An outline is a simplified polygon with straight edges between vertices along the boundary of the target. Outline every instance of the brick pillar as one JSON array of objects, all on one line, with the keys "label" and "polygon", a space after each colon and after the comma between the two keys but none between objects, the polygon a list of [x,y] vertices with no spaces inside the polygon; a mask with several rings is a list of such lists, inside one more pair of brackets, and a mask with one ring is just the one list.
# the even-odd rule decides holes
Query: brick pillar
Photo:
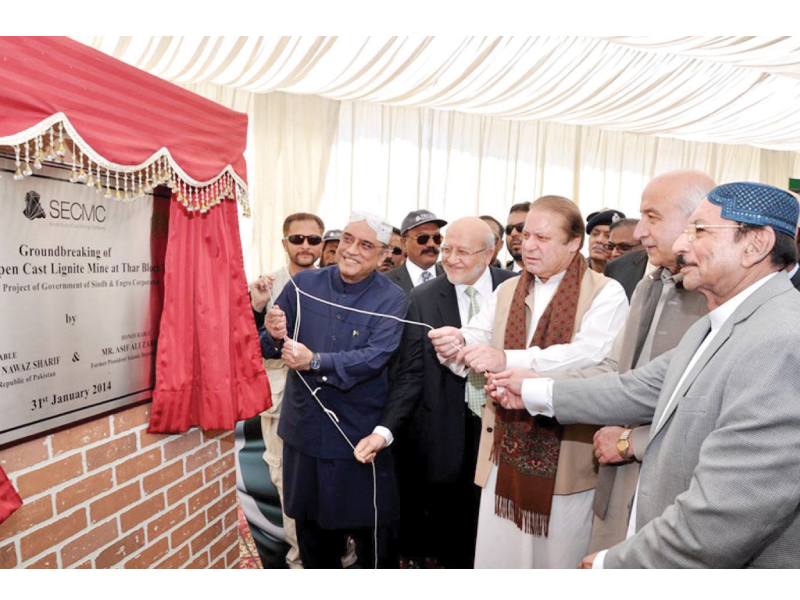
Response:
[{"label": "brick pillar", "polygon": [[196,429],[181,435],[151,435],[146,432],[151,404],[143,404],[0,450],[0,463],[23,499],[25,505],[0,526],[0,568],[110,568],[237,568],[239,559],[235,489],[234,442],[233,432],[202,432]]}]

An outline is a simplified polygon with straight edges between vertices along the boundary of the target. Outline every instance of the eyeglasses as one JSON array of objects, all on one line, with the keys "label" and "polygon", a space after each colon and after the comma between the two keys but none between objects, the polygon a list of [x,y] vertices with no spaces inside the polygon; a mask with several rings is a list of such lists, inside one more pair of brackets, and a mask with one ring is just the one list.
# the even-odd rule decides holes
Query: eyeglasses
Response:
[{"label": "eyeglasses", "polygon": [[700,232],[712,229],[740,229],[744,226],[740,223],[735,225],[717,225],[695,224],[689,224],[687,228],[682,231],[683,234],[686,234],[689,242],[693,242],[697,240],[697,233]]},{"label": "eyeglasses", "polygon": [[473,251],[469,251],[462,248],[454,248],[447,246],[443,246],[441,249],[441,254],[443,258],[448,258],[452,254],[454,254],[456,258],[460,258],[461,259],[490,250],[491,248],[484,248],[479,250]]},{"label": "eyeglasses", "polygon": [[415,237],[411,236],[419,245],[426,245],[431,238],[435,245],[440,245],[443,239],[441,234],[421,234]]},{"label": "eyeglasses", "polygon": [[[341,242],[344,246],[345,249],[349,249],[358,240],[358,245],[361,250],[366,253],[370,253],[376,249],[376,245],[366,240],[362,240],[354,237],[348,233],[343,233],[341,237]],[[381,248],[388,248],[384,244]]]},{"label": "eyeglasses", "polygon": [[391,254],[392,254],[396,256],[400,256],[403,252],[403,248],[395,246],[390,246]]},{"label": "eyeglasses", "polygon": [[323,241],[321,236],[317,235],[309,235],[293,234],[295,235],[290,235],[285,238],[289,242],[294,245],[300,245],[307,240],[309,245],[313,246],[317,246]]},{"label": "eyeglasses", "polygon": [[524,226],[524,222],[521,222],[514,225],[510,224],[505,227],[505,232],[507,236],[510,236],[515,229],[518,233],[522,233]]},{"label": "eyeglasses", "polygon": [[620,243],[619,244],[609,243],[605,244],[605,248],[607,252],[612,252],[617,249],[624,253],[628,252],[636,247],[641,246],[641,242],[636,244],[630,245],[632,244]]}]

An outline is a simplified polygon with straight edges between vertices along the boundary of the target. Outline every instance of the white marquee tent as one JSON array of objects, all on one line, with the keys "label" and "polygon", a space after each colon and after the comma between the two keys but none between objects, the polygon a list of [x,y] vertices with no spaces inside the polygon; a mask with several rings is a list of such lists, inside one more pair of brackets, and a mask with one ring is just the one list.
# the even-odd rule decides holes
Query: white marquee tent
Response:
[{"label": "white marquee tent", "polygon": [[487,212],[504,221],[509,205],[547,193],[563,194],[575,200],[585,214],[607,205],[637,216],[640,191],[651,177],[667,170],[688,166],[706,170],[720,182],[751,179],[785,187],[790,177],[800,177],[800,37],[136,37],[76,37],[115,57],[250,115],[249,154],[253,221],[242,231],[249,277],[281,265],[280,226],[284,214],[304,209],[320,214],[330,228],[341,226],[351,207],[381,213],[397,224],[408,211],[423,206],[448,219]]}]

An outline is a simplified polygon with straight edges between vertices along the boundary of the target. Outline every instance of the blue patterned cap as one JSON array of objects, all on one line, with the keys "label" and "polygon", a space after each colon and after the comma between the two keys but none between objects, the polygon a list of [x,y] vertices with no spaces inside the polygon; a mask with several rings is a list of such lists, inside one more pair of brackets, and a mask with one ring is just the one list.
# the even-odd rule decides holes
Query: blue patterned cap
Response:
[{"label": "blue patterned cap", "polygon": [[748,182],[737,182],[718,186],[708,194],[708,199],[711,203],[722,207],[721,216],[725,219],[762,226],[771,226],[776,230],[787,234],[794,239],[800,215],[800,206],[796,197],[788,191],[765,184]]}]

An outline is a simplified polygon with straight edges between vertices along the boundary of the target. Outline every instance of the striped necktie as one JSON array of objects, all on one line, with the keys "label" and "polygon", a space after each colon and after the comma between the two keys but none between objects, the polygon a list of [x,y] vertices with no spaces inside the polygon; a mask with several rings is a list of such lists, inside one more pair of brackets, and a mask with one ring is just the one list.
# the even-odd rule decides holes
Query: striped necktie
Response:
[{"label": "striped necktie", "polygon": [[[485,381],[485,377],[481,374],[476,373],[470,370],[467,376],[467,383],[466,387],[467,393],[467,402],[470,409],[476,416],[481,417],[481,408],[486,404]],[[468,286],[465,291],[470,300],[468,315],[468,320],[471,320],[480,310],[480,306],[477,299],[477,291],[474,287]]]}]

